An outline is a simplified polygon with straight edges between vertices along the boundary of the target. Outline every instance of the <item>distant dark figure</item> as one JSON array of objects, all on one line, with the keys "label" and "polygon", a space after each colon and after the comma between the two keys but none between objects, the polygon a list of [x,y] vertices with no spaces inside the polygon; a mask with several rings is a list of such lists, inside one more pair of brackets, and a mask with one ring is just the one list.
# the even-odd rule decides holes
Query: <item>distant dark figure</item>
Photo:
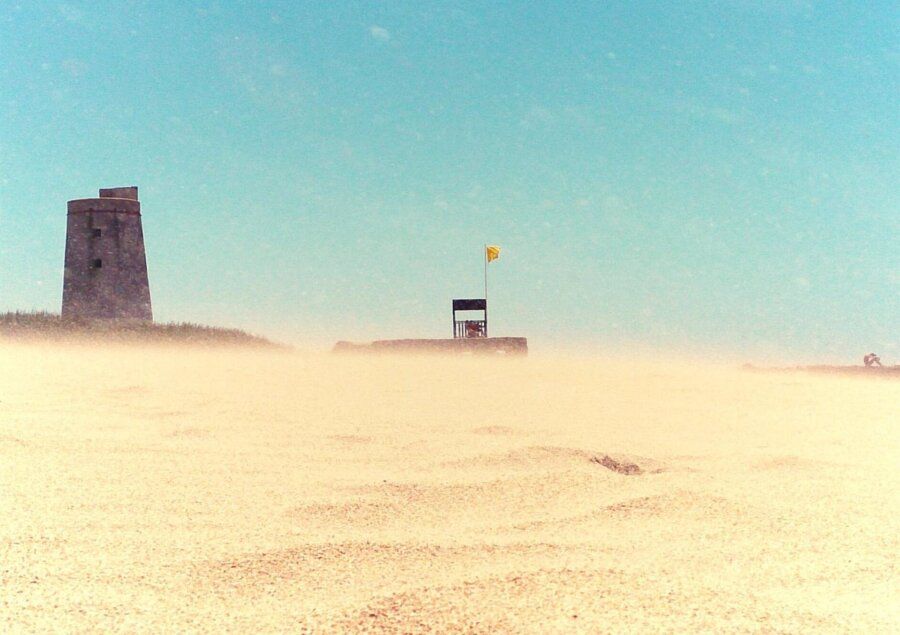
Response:
[{"label": "distant dark figure", "polygon": [[465,326],[465,333],[467,338],[480,337],[484,337],[484,330],[482,325],[476,321],[466,321]]},{"label": "distant dark figure", "polygon": [[875,366],[882,367],[882,364],[879,356],[874,353],[870,353],[865,355],[863,359],[865,367],[871,367]]}]

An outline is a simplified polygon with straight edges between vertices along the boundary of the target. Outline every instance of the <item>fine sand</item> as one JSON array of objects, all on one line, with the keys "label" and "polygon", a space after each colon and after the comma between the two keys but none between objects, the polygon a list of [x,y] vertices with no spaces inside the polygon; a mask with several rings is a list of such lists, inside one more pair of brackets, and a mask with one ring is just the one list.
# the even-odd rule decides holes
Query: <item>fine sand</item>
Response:
[{"label": "fine sand", "polygon": [[900,381],[795,373],[761,373],[685,364],[630,364],[600,359],[514,359],[355,357],[264,351],[72,347],[0,344],[0,631],[5,632],[605,632],[900,632],[900,589],[898,585]]}]

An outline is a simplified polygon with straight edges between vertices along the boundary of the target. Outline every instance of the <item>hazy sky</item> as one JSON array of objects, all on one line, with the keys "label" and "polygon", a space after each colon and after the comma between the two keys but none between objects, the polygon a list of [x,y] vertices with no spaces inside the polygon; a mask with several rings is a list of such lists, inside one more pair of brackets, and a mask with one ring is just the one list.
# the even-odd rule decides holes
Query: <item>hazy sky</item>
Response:
[{"label": "hazy sky", "polygon": [[603,348],[637,348],[853,361],[873,349],[889,361],[900,362],[900,111],[900,13],[895,2],[712,1],[708,2],[102,2],[3,2],[0,6],[0,309],[60,309],[66,200],[95,196],[99,187],[139,185],[156,318],[237,326],[297,341],[450,335],[450,298],[482,295],[482,243],[502,245],[502,258],[491,265],[492,334],[528,335],[535,346],[581,342]]}]

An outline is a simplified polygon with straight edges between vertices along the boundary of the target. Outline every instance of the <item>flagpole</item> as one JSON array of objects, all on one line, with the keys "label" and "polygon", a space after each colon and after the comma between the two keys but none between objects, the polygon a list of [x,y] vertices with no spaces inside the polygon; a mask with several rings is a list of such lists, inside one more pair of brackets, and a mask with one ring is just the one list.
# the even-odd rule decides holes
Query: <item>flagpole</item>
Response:
[{"label": "flagpole", "polygon": [[487,273],[488,263],[487,246],[485,243],[483,246],[484,272],[484,289],[485,311],[484,313],[485,317],[485,330],[484,337],[488,336],[487,316],[488,312],[487,306],[488,296],[488,271]]},{"label": "flagpole", "polygon": [[484,293],[485,301],[487,301],[488,286],[487,269],[487,263],[488,265],[487,256],[487,247],[486,243],[483,247],[484,271]]}]

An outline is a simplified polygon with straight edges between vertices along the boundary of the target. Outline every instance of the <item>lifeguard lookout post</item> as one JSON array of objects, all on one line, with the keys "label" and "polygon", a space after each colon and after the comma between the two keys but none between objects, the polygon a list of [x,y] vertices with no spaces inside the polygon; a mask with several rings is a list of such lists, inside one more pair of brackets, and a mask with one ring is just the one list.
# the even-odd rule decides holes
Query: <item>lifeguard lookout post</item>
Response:
[{"label": "lifeguard lookout post", "polygon": [[452,303],[453,337],[446,339],[412,339],[378,340],[368,343],[359,344],[343,341],[337,343],[334,348],[334,352],[429,353],[495,354],[508,355],[526,355],[528,350],[527,338],[521,337],[488,337],[487,299],[453,299]]}]

